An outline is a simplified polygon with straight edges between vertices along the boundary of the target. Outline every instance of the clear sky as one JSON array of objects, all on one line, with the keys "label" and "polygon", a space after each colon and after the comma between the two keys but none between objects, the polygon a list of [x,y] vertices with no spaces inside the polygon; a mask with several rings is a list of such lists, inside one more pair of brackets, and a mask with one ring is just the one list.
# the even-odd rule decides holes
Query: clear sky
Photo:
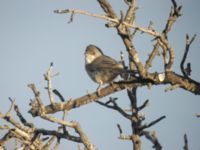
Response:
[{"label": "clear sky", "polygon": [[[32,118],[27,112],[29,109],[29,101],[33,96],[32,92],[27,88],[27,84],[31,83],[35,83],[42,95],[45,103],[49,104],[47,93],[44,88],[47,84],[42,77],[52,60],[54,63],[54,72],[60,72],[60,75],[54,78],[54,88],[56,88],[64,95],[66,99],[75,98],[86,94],[87,91],[91,92],[96,89],[97,84],[91,81],[84,70],[84,54],[85,47],[89,44],[94,44],[100,47],[106,54],[118,59],[121,50],[125,52],[125,48],[115,29],[107,29],[103,20],[79,15],[75,15],[74,22],[70,24],[67,23],[69,19],[69,15],[60,15],[52,13],[56,9],[76,8],[95,13],[102,14],[102,11],[98,4],[95,0],[56,0],[0,0],[0,66],[1,70],[0,77],[0,111],[4,113],[8,110],[10,104],[8,97],[15,98],[24,115],[30,122],[34,122],[37,126],[52,129],[57,127],[49,122],[43,121],[38,118]],[[195,150],[200,149],[200,121],[194,114],[200,112],[200,97],[180,89],[165,93],[164,90],[167,86],[156,86],[150,90],[145,87],[138,89],[138,100],[140,105],[145,99],[150,99],[150,104],[143,112],[146,116],[147,123],[165,114],[167,118],[148,130],[155,130],[159,140],[164,149],[182,149],[183,145],[183,135],[187,132],[190,150]],[[116,112],[102,107],[95,103],[74,110],[69,113],[68,120],[75,120],[79,122],[93,144],[101,150],[110,149],[132,149],[132,143],[128,141],[122,141],[118,139],[118,131],[116,124],[120,124],[125,134],[131,134],[130,123],[122,117]],[[179,65],[184,51],[186,32],[190,35],[196,34],[198,35],[191,48],[187,61],[191,62],[192,68],[192,78],[199,80],[200,73],[199,64],[199,59],[200,53],[199,49],[200,43],[199,37],[200,33],[199,26],[200,28],[199,11],[200,1],[196,0],[177,0],[178,4],[183,5],[182,15],[175,24],[172,31],[169,35],[170,44],[175,48],[175,59],[174,70],[178,73],[180,73]],[[150,20],[154,22],[154,28],[161,32],[164,26],[170,11],[171,4],[170,0],[153,0],[149,1],[139,0],[137,14],[137,24],[147,27]],[[153,38],[142,34],[137,34],[135,41],[135,46],[139,53],[140,58],[144,63],[152,47],[153,42],[149,41]],[[111,96],[115,97],[119,97],[119,104],[125,108],[129,108],[129,102],[125,92],[120,92]],[[122,0],[109,0],[119,16],[120,9],[126,11],[126,6]],[[60,149],[77,149],[77,144],[63,139]],[[152,64],[155,66],[152,70],[162,71],[160,57]],[[150,142],[142,138],[142,146],[144,150],[150,149],[152,145]],[[61,117],[60,112],[56,116]],[[107,96],[104,101],[108,100]],[[0,120],[0,124],[4,123]]]}]

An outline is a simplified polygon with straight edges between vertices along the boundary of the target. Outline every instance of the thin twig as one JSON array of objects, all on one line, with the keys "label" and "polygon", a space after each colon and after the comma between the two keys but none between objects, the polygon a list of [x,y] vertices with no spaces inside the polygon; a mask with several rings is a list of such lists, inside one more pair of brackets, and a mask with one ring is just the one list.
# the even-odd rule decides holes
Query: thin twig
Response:
[{"label": "thin twig", "polygon": [[188,143],[187,134],[184,134],[184,145],[183,149],[185,150],[189,150],[188,145]]},{"label": "thin twig", "polygon": [[141,106],[137,108],[137,111],[139,111],[143,109],[147,106],[148,106],[149,102],[148,98]]},{"label": "thin twig", "polygon": [[15,100],[13,100],[13,99],[9,97],[9,99],[13,104],[14,109],[16,113],[20,120],[23,124],[24,125],[31,128],[34,126],[32,123],[27,122],[25,118],[23,116],[19,109],[19,107],[15,104]]},{"label": "thin twig", "polygon": [[70,21],[69,19],[68,24],[72,23],[74,19],[74,15],[75,17],[74,12],[72,12],[70,17]]},{"label": "thin twig", "polygon": [[155,131],[151,132],[147,131],[143,131],[142,134],[153,143],[154,146],[152,147],[155,148],[157,150],[161,150],[162,148],[162,147],[156,136],[156,135]]},{"label": "thin twig", "polygon": [[61,93],[56,89],[55,90],[54,88],[53,93],[59,97],[62,102],[65,102],[65,99]]},{"label": "thin twig", "polygon": [[100,15],[87,12],[87,11],[75,9],[66,9],[64,10],[55,10],[54,13],[62,14],[66,13],[70,13],[74,12],[75,13],[84,15],[93,17],[105,20],[119,24],[120,23],[121,23],[126,26],[130,28],[136,29],[154,36],[157,37],[161,36],[162,35],[158,32],[157,32],[154,30],[147,29],[136,25],[137,24],[130,24],[126,22],[121,22],[117,19],[111,18],[106,15]]},{"label": "thin twig", "polygon": [[[117,103],[114,101],[109,100],[109,101],[105,103],[98,101],[95,102],[105,107],[118,111],[121,115],[130,120],[131,120],[131,115],[127,114],[123,109],[119,107]],[[113,106],[109,105],[110,102],[111,104],[112,102]]]},{"label": "thin twig", "polygon": [[53,95],[52,80],[53,74],[52,73],[53,63],[51,63],[49,68],[47,72],[46,73],[45,75],[44,73],[45,80],[47,80],[47,88],[49,97],[51,104],[54,104],[55,102],[54,95]]},{"label": "thin twig", "polygon": [[176,22],[177,18],[181,16],[181,12],[180,14],[182,6],[177,6],[177,4],[175,0],[171,0],[173,5],[173,7],[171,9],[168,20],[167,21],[165,28],[162,33],[164,34],[165,38],[167,38],[167,34],[171,31],[173,24]]},{"label": "thin twig", "polygon": [[147,60],[145,66],[145,70],[148,70],[152,65],[152,63],[156,55],[158,54],[160,45],[159,44],[158,40],[155,45],[154,46],[154,47]]},{"label": "thin twig", "polygon": [[161,116],[161,117],[155,120],[148,124],[143,125],[140,129],[143,130],[152,126],[164,119],[167,117],[165,116]]},{"label": "thin twig", "polygon": [[120,135],[123,133],[122,130],[121,126],[118,124],[117,125]]},{"label": "thin twig", "polygon": [[192,43],[195,39],[197,35],[195,34],[190,40],[188,33],[186,36],[186,43],[185,50],[180,66],[181,70],[185,78],[190,79],[190,78],[187,73],[184,67],[184,64],[187,58],[188,53],[191,45]]}]

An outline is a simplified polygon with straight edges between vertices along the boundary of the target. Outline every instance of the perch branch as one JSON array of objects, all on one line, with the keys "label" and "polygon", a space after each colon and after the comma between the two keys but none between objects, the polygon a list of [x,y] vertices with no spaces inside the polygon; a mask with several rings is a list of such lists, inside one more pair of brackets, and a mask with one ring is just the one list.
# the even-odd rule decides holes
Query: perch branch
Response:
[{"label": "perch branch", "polygon": [[[162,74],[162,78],[161,79],[161,74],[157,73],[150,74],[148,75],[148,79],[142,79],[140,78],[129,81],[123,81],[115,83],[104,88],[100,89],[100,95],[98,95],[96,91],[90,94],[87,94],[81,97],[71,100],[59,103],[54,103],[53,105],[55,106],[49,105],[43,107],[45,114],[48,114],[57,112],[65,110],[69,110],[74,109],[86,104],[97,101],[103,97],[107,96],[115,92],[117,92],[128,88],[132,88],[140,86],[148,85],[150,83],[154,85],[165,84],[169,84],[174,85],[179,84],[181,89],[182,88],[195,94],[200,95],[200,84],[198,84],[194,81],[193,81],[186,79],[182,76],[170,71],[169,71],[164,74]],[[38,116],[40,109],[41,109],[40,105],[33,105],[29,111],[33,117]],[[37,94],[40,92],[34,91],[35,94],[36,92],[36,99],[37,101],[39,95]],[[34,84],[30,84],[31,86],[35,87]]]},{"label": "perch branch", "polygon": [[[85,105],[89,103],[94,102],[100,99],[101,98],[106,96],[112,93],[123,90],[124,89],[130,87],[134,87],[139,86],[142,84],[140,83],[138,84],[136,80],[136,83],[129,82],[125,83],[113,83],[113,84],[106,87],[100,90],[101,95],[98,95],[96,91],[90,94],[86,94],[86,95],[73,100],[71,100],[59,103],[54,103],[52,107],[52,104],[48,105],[43,108],[45,110],[43,110],[45,114],[54,113],[59,111],[68,110],[68,111],[75,108],[79,107],[83,105]],[[29,111],[32,115],[33,116],[38,116],[38,114],[40,114],[41,107],[38,105],[33,105],[31,109]],[[34,85],[33,83],[32,85]]]}]

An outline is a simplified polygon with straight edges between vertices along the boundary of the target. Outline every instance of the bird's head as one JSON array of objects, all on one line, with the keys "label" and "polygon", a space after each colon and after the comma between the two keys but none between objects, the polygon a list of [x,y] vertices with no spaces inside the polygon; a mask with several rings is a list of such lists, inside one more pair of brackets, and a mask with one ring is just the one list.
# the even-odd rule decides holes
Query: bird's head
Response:
[{"label": "bird's head", "polygon": [[103,55],[104,55],[100,48],[96,47],[98,46],[93,45],[89,45],[86,47],[85,54],[85,60],[86,64],[90,64],[92,62],[97,58]]}]

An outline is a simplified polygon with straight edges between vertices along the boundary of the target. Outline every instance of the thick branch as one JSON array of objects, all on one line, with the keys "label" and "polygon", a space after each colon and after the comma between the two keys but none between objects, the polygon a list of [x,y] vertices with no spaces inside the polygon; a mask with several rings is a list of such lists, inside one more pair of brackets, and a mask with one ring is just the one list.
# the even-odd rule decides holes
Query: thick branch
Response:
[{"label": "thick branch", "polygon": [[[93,94],[88,94],[86,95],[73,100],[65,101],[67,102],[58,103],[54,103],[52,107],[52,104],[48,105],[44,107],[44,113],[47,114],[58,112],[58,111],[69,110],[80,107],[80,106],[85,105],[92,102],[99,100],[99,99],[108,95],[115,92],[120,91],[128,87],[135,87],[141,85],[140,83],[135,83],[133,84],[132,82],[129,82],[125,83],[114,83],[111,85],[104,88],[100,90],[100,94],[98,96],[97,92],[91,93]],[[36,107],[32,107],[30,111],[28,112],[32,114],[32,116],[38,116],[39,110],[40,112],[40,107],[38,106],[34,106]]]},{"label": "thick branch", "polygon": [[[97,92],[85,95],[76,99],[60,103],[54,103],[53,106],[51,104],[46,106],[43,108],[46,115],[47,114],[54,113],[59,111],[68,110],[74,109],[92,102],[94,102],[98,100],[115,92],[123,90],[127,88],[132,88],[140,86],[147,85],[150,83],[153,85],[165,84],[169,84],[174,85],[179,84],[181,89],[182,88],[197,95],[200,95],[200,84],[198,84],[194,81],[193,81],[186,79],[182,76],[170,71],[169,71],[164,74],[160,74],[156,73],[148,75],[147,79],[141,79],[139,78],[135,80],[126,82],[121,82],[115,83],[104,88],[100,90],[100,95],[97,94]],[[40,111],[40,106],[36,105],[34,105],[29,112],[30,113],[34,116],[38,116],[38,112]],[[38,96],[37,93],[36,96]]]},{"label": "thick branch", "polygon": [[189,80],[187,79],[183,76],[181,76],[173,72],[168,72],[167,71],[166,76],[164,83],[168,83],[172,85],[180,84],[179,85],[180,87],[184,89],[197,95],[200,95],[200,83],[197,83],[197,82],[193,80]]}]

